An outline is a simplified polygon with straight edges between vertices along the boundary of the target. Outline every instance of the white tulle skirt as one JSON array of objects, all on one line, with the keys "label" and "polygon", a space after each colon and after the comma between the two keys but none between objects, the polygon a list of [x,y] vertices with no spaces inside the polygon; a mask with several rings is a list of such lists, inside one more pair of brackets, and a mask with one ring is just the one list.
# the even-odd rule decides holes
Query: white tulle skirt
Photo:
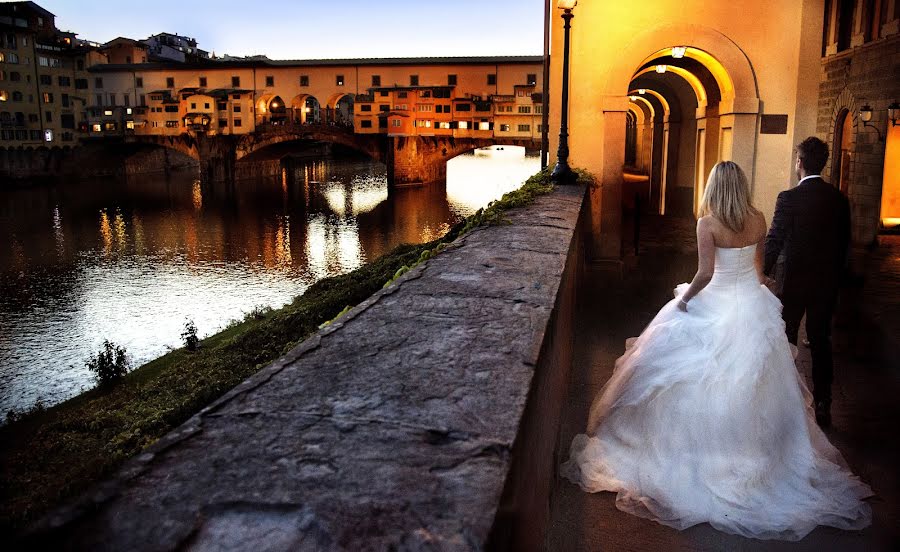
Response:
[{"label": "white tulle skirt", "polygon": [[618,361],[612,376],[591,408],[587,434],[577,435],[571,445],[570,458],[562,467],[562,474],[589,492],[610,491],[618,493],[616,503],[618,509],[680,529],[705,522],[722,531],[759,539],[799,540],[820,524],[846,529],[860,529],[871,523],[871,509],[862,499],[872,495],[872,490],[849,471],[843,459],[815,423],[810,394],[796,369],[791,349],[785,337],[780,302],[762,285],[715,285],[715,281],[690,301],[688,313],[677,310],[677,298],[688,288],[685,283],[676,288],[676,299],[666,305]]}]

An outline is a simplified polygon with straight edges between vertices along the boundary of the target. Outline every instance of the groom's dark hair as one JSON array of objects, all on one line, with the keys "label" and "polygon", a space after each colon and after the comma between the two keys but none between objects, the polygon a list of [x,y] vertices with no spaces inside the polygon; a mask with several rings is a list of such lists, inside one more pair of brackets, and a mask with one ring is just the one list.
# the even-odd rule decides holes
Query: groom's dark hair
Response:
[{"label": "groom's dark hair", "polygon": [[820,174],[826,163],[829,155],[828,148],[824,142],[818,138],[813,136],[805,139],[796,146],[796,150],[802,166],[809,175]]}]

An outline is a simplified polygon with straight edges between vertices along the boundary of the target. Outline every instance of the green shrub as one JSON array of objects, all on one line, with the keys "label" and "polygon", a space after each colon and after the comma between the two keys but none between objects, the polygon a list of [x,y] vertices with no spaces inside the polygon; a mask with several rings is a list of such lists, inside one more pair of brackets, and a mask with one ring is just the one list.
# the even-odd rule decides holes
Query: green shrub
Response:
[{"label": "green shrub", "polygon": [[130,364],[127,358],[127,354],[126,349],[118,346],[108,340],[104,340],[103,347],[96,355],[91,357],[85,364],[88,369],[95,374],[95,378],[100,386],[118,383],[123,378],[130,368]]},{"label": "green shrub", "polygon": [[193,320],[189,319],[185,323],[183,332],[181,333],[181,337],[188,351],[196,351],[199,341],[197,332],[197,328]]}]

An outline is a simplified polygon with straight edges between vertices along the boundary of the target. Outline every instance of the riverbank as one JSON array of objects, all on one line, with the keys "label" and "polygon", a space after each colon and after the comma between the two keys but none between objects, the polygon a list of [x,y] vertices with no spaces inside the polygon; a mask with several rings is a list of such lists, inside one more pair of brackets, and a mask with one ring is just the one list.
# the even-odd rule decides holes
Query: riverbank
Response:
[{"label": "riverbank", "polygon": [[123,383],[111,389],[95,389],[47,410],[35,412],[0,429],[0,467],[3,473],[0,527],[17,530],[67,498],[79,492],[152,443],[218,397],[290,349],[349,306],[356,305],[390,281],[476,225],[502,222],[505,209],[522,206],[551,189],[546,171],[528,180],[521,188],[455,226],[444,238],[417,246],[403,246],[347,275],[323,279],[285,308],[256,316],[202,341],[200,350],[193,353],[180,349],[147,364],[129,374]]}]

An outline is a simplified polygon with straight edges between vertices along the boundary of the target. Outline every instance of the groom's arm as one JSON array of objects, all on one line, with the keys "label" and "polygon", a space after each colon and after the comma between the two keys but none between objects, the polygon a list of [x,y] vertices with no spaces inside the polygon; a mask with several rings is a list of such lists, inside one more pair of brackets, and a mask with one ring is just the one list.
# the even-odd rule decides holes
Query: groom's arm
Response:
[{"label": "groom's arm", "polygon": [[785,190],[778,195],[774,214],[771,227],[765,241],[765,251],[764,274],[770,274],[772,271],[787,238],[789,216],[789,198],[786,194]]}]

